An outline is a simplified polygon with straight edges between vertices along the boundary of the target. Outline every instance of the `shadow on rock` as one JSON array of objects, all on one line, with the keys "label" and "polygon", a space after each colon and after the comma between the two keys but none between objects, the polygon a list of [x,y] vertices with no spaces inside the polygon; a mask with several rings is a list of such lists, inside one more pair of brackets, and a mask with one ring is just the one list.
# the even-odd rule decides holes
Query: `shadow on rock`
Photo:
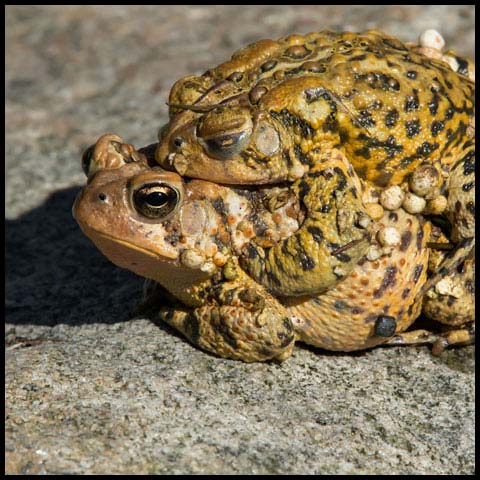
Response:
[{"label": "shadow on rock", "polygon": [[143,279],[110,263],[83,234],[71,214],[71,207],[80,188],[70,188],[53,193],[42,205],[14,220],[6,220],[6,321],[15,324],[53,325],[57,324],[112,323],[128,320],[135,306],[141,299]]}]

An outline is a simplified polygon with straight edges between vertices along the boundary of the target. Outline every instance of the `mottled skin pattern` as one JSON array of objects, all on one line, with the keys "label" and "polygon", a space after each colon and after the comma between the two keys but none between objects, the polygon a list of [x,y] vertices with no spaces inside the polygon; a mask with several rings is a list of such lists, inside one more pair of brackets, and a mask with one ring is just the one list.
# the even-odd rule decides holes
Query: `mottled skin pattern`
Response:
[{"label": "mottled skin pattern", "polygon": [[[117,167],[97,171],[90,177],[87,185],[78,196],[73,208],[73,214],[84,232],[113,263],[157,282],[183,304],[174,309],[164,307],[159,313],[164,320],[180,331],[196,345],[223,357],[251,361],[260,361],[274,358],[282,360],[290,356],[295,340],[293,325],[286,309],[261,286],[255,282],[240,269],[231,250],[235,241],[248,241],[248,236],[255,236],[255,219],[247,226],[248,234],[242,232],[241,221],[248,222],[249,212],[243,207],[243,214],[230,215],[230,221],[224,222],[225,206],[243,199],[235,194],[222,196],[223,188],[200,180],[184,184],[178,174],[157,170],[152,170],[139,161]],[[155,188],[168,189],[179,192],[174,210],[155,219],[145,216],[143,211],[138,209],[138,191],[145,189],[151,194]],[[160,203],[152,196],[153,204]]]},{"label": "mottled skin pattern", "polygon": [[[170,92],[170,123],[159,133],[160,145],[156,153],[157,162],[184,175],[229,184],[269,184],[281,181],[290,181],[294,190],[321,192],[326,178],[316,172],[330,166],[332,151],[341,151],[360,179],[379,190],[392,185],[400,185],[406,190],[410,175],[421,165],[430,164],[438,170],[437,193],[448,197],[448,208],[443,214],[453,225],[451,240],[458,249],[446,260],[430,283],[430,287],[465,259],[475,243],[473,229],[461,225],[473,223],[474,161],[474,89],[472,63],[457,56],[457,72],[444,61],[424,56],[425,49],[403,43],[376,30],[359,34],[326,32],[294,35],[276,41],[262,40],[237,51],[230,60],[198,76],[190,76],[178,81]],[[293,240],[289,238],[269,251],[260,249],[244,251],[242,263],[251,276],[277,295],[296,295],[323,291],[343,278],[333,273],[339,267],[333,246],[327,256],[316,247],[312,228],[318,228],[326,238],[340,236],[335,221],[325,225],[318,214],[324,205],[322,197],[313,195],[306,206],[307,220]],[[368,233],[358,228],[358,219],[352,214],[349,226],[351,238],[359,238]],[[357,259],[365,252],[366,242],[360,242],[347,252]],[[302,258],[313,272],[330,270],[330,275],[303,275]],[[352,194],[351,210],[362,214],[362,207]],[[354,259],[339,270],[348,275],[355,263]],[[290,266],[296,263],[298,273],[295,277]],[[349,179],[346,167],[341,172]]]},{"label": "mottled skin pattern", "polygon": [[[402,242],[393,248],[391,254],[374,261],[363,260],[356,265],[350,275],[327,292],[309,299],[298,297],[291,298],[284,301],[292,313],[302,318],[304,323],[297,330],[302,341],[331,350],[347,351],[368,348],[384,343],[396,332],[404,332],[422,312],[422,302],[414,299],[427,279],[428,250],[426,246],[430,231],[430,224],[402,210],[396,212],[389,212],[376,224],[376,229],[395,226],[402,234]],[[384,322],[391,322],[394,331],[386,338],[375,334],[375,327],[382,318]]]},{"label": "mottled skin pattern", "polygon": [[[325,294],[275,299],[238,266],[237,255],[246,245],[259,244],[272,245],[297,231],[304,215],[296,203],[296,197],[279,188],[247,190],[229,188],[199,180],[184,183],[178,175],[157,168],[149,169],[147,158],[152,153],[152,146],[137,151],[115,134],[106,134],[84,154],[82,163],[89,180],[75,202],[72,212],[85,233],[112,262],[157,282],[173,295],[168,306],[155,305],[161,319],[181,332],[194,344],[219,356],[247,361],[284,360],[291,355],[295,339],[331,350],[358,350],[393,341],[397,344],[412,343],[412,331],[405,341],[400,335],[420,315],[422,301],[415,298],[425,282],[429,252],[426,243],[430,233],[430,223],[403,211],[389,212],[372,227],[372,245],[380,229],[394,225],[401,233],[401,241],[388,256],[375,261],[363,258],[348,276]],[[165,192],[169,190],[177,192],[176,197],[143,197],[138,192]],[[431,333],[427,341],[423,330],[416,341],[446,342],[445,336]],[[433,269],[442,258],[438,257],[430,262]],[[438,235],[430,240],[446,241]],[[162,294],[160,303],[165,304],[166,296]],[[436,300],[432,299],[433,309],[438,307]],[[451,344],[459,338],[449,338]],[[155,206],[161,210],[151,212]]]}]

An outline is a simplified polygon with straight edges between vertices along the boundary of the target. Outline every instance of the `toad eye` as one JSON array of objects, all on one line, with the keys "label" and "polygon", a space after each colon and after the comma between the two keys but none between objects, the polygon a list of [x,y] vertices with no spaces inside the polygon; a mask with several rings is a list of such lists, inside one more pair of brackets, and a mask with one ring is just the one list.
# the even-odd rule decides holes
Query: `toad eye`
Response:
[{"label": "toad eye", "polygon": [[95,144],[87,148],[83,154],[81,159],[81,163],[82,169],[86,176],[87,176],[88,178],[94,151],[95,145]]},{"label": "toad eye", "polygon": [[176,188],[164,183],[147,183],[134,190],[132,198],[134,206],[138,213],[148,218],[155,219],[164,219],[175,211],[180,202],[180,194]]},{"label": "toad eye", "polygon": [[244,150],[250,143],[253,126],[251,113],[248,109],[235,107],[226,108],[222,107],[218,107],[205,115],[198,124],[196,134],[207,155],[219,160],[227,160],[236,156]]},{"label": "toad eye", "polygon": [[203,145],[206,152],[211,157],[221,160],[226,160],[235,156],[243,150],[248,145],[250,138],[249,132],[245,131],[238,132],[226,134],[213,137],[207,139],[203,139]]}]

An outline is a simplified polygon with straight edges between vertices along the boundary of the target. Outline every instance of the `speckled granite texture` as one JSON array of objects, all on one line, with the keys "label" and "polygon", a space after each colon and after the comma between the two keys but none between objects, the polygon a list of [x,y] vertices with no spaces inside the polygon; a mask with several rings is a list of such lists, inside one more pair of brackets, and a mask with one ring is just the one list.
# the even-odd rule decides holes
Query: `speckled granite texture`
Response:
[{"label": "speckled granite texture", "polygon": [[110,264],[81,233],[70,214],[71,203],[84,179],[79,166],[80,153],[102,133],[113,130],[139,147],[155,140],[157,128],[165,121],[167,92],[174,81],[187,73],[199,73],[227,58],[237,48],[258,39],[327,28],[357,30],[376,28],[411,41],[426,28],[436,28],[446,37],[447,45],[468,56],[474,56],[474,6],[389,6],[75,6],[7,6],[6,11],[6,207],[7,270],[6,381],[6,473],[48,474],[186,474],[190,473],[237,474],[474,474],[474,347],[467,347],[432,358],[428,348],[382,348],[355,354],[335,354],[300,346],[286,363],[247,364],[219,359],[195,349],[171,330],[132,313],[141,295],[143,280]]}]

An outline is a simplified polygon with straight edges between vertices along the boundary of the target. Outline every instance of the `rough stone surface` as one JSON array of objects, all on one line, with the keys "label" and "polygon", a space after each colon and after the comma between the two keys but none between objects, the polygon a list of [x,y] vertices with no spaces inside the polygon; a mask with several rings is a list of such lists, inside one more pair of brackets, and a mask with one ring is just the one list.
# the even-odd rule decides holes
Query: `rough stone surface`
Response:
[{"label": "rough stone surface", "polygon": [[106,474],[110,473],[205,474],[275,473],[280,474],[472,474],[474,470],[474,347],[449,351],[437,359],[425,348],[382,348],[355,354],[335,354],[300,346],[286,363],[247,364],[224,360],[199,351],[168,328],[133,314],[141,294],[142,280],[109,264],[82,234],[69,214],[72,202],[84,179],[79,166],[80,153],[102,133],[113,130],[139,147],[155,141],[157,128],[166,120],[168,87],[186,73],[199,73],[227,58],[235,49],[257,39],[328,28],[358,30],[375,27],[409,41],[428,28],[439,30],[449,46],[470,57],[474,54],[474,6],[404,6],[7,6],[6,11],[6,235],[7,246],[6,403],[6,474]]}]

